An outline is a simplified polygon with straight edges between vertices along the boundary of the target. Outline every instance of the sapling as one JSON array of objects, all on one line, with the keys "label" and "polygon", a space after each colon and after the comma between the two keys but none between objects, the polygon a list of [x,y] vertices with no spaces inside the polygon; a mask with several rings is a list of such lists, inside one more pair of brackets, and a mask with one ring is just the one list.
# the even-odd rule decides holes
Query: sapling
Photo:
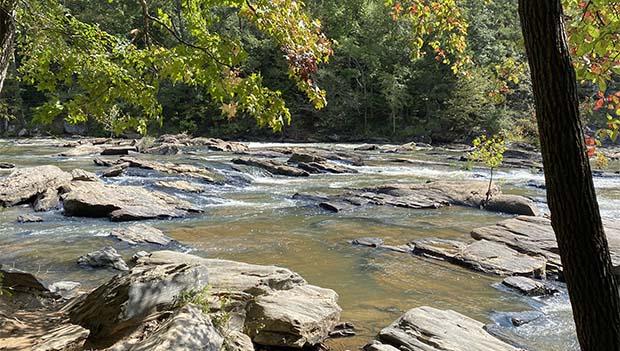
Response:
[{"label": "sapling", "polygon": [[486,197],[484,204],[488,203],[491,193],[494,171],[496,169],[503,163],[503,156],[506,149],[505,141],[503,135],[495,135],[489,138],[485,135],[483,135],[473,140],[472,144],[474,149],[469,155],[470,160],[481,162],[485,164],[490,169],[490,177]]}]

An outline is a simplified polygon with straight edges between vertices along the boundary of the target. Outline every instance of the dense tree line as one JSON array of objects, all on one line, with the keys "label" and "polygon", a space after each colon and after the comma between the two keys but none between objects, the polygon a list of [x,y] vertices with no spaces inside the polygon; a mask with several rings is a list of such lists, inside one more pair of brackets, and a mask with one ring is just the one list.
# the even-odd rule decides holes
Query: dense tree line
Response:
[{"label": "dense tree line", "polygon": [[[240,38],[248,55],[243,68],[250,72],[260,72],[264,86],[280,92],[292,116],[292,124],[285,127],[282,134],[272,134],[271,130],[257,127],[255,120],[241,112],[231,119],[218,102],[214,102],[204,86],[168,81],[161,84],[157,93],[162,109],[160,122],[148,125],[150,133],[189,131],[193,133],[235,138],[256,138],[334,139],[347,140],[381,138],[399,140],[416,139],[430,141],[466,140],[487,131],[492,133],[509,128],[517,137],[531,137],[534,133],[532,98],[524,66],[524,53],[514,1],[494,0],[488,4],[467,0],[463,13],[469,22],[468,41],[472,63],[466,74],[456,74],[434,53],[412,60],[411,24],[393,19],[390,8],[381,1],[363,0],[314,1],[305,3],[312,17],[321,19],[323,31],[333,42],[334,53],[329,64],[320,67],[315,79],[327,95],[327,105],[318,111],[294,82],[287,78],[286,59],[278,46],[255,28],[243,24],[236,12],[223,9],[216,29],[223,35]],[[83,93],[78,89],[68,90],[59,85],[56,91],[41,91],[22,78],[19,68],[23,62],[19,46],[2,95],[0,114],[4,120],[3,129],[18,132],[23,128],[34,128],[32,120],[52,94],[62,101]],[[131,0],[113,1],[66,0],[64,4],[74,16],[85,23],[93,24],[113,35],[146,44],[137,34],[144,25],[140,2]],[[99,118],[97,122],[89,122],[87,128],[90,133],[108,134],[112,128]],[[172,46],[175,40],[165,36],[165,30],[153,24],[152,40],[159,40],[164,45]],[[59,113],[52,125],[36,127],[44,132],[58,133],[63,130],[63,114]],[[179,1],[170,3],[170,17],[181,17],[181,7]],[[158,8],[154,1],[151,8]]]}]

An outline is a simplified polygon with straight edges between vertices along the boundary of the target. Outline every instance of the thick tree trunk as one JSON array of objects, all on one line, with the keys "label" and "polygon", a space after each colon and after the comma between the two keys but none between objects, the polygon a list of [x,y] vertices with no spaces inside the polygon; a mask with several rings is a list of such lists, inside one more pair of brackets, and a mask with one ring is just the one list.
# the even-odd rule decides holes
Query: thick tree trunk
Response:
[{"label": "thick tree trunk", "polygon": [[548,203],[551,213],[552,224],[556,235],[573,310],[579,342],[583,351],[611,351],[620,350],[620,301],[616,280],[612,272],[612,265],[597,202],[579,114],[575,72],[570,58],[563,20],[561,0],[519,0],[519,13],[531,72],[546,182]]},{"label": "thick tree trunk", "polygon": [[14,16],[14,1],[8,0],[2,0],[0,3],[0,91],[1,93],[5,81],[10,63],[13,56],[13,45],[15,33]]}]

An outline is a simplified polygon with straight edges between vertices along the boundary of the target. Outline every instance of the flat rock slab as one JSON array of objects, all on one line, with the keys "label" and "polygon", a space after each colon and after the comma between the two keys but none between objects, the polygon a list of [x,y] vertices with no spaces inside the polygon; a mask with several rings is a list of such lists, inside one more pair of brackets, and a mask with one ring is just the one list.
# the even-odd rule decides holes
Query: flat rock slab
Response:
[{"label": "flat rock slab", "polygon": [[322,342],[339,321],[341,309],[337,304],[338,295],[332,290],[309,285],[303,285],[287,290],[281,290],[268,295],[258,297],[250,302],[247,308],[247,312],[245,328],[254,342],[261,345],[293,348],[300,349],[307,346],[314,346]]},{"label": "flat rock slab", "polygon": [[208,169],[186,164],[165,163],[133,158],[125,157],[120,161],[129,163],[130,167],[134,167],[156,171],[169,174],[182,175],[203,180],[209,182],[217,182],[219,177],[218,175]]},{"label": "flat rock slab", "polygon": [[280,175],[298,177],[306,177],[310,175],[307,171],[294,167],[288,165],[283,163],[272,160],[249,159],[243,158],[237,158],[232,160],[233,164],[238,164],[251,166],[261,168],[267,171],[272,174],[276,175]]},{"label": "flat rock slab", "polygon": [[134,146],[120,146],[116,147],[111,147],[103,149],[100,154],[103,155],[127,155],[131,152],[137,152],[137,148]]},{"label": "flat rock slab", "polygon": [[17,222],[20,223],[28,223],[43,222],[43,218],[42,218],[38,216],[27,214],[23,214],[25,215],[19,215],[17,218]]},{"label": "flat rock slab", "polygon": [[525,295],[530,296],[538,296],[549,295],[557,292],[557,289],[550,286],[543,281],[536,280],[529,278],[521,276],[512,276],[505,278],[502,282],[502,284],[518,291]]},{"label": "flat rock slab", "polygon": [[380,331],[376,342],[367,346],[365,350],[390,351],[400,350],[421,351],[517,351],[520,350],[494,337],[484,330],[484,324],[461,314],[450,310],[440,310],[427,306],[411,309],[389,326]]},{"label": "flat rock slab", "polygon": [[31,351],[56,351],[77,350],[81,350],[89,335],[90,331],[80,326],[71,324],[65,324],[49,332],[38,340],[33,347]]},{"label": "flat rock slab", "polygon": [[72,178],[71,174],[62,170],[55,166],[48,165],[18,169],[14,171],[5,178],[0,179],[0,206],[4,207],[8,207],[24,203],[28,203],[34,201],[38,195],[45,193],[49,189],[56,190],[70,182]]},{"label": "flat rock slab", "polygon": [[299,275],[285,268],[274,266],[256,265],[233,261],[225,260],[204,258],[193,255],[163,250],[165,251],[155,251],[148,255],[137,260],[138,264],[149,266],[174,263],[197,264],[203,265],[207,270],[209,274],[209,282],[211,287],[216,291],[238,291],[250,294],[256,296],[266,294],[278,290],[283,290],[290,289],[296,286],[307,284],[305,280]]},{"label": "flat rock slab", "polygon": [[72,182],[68,193],[63,194],[64,214],[68,216],[89,217],[108,217],[112,220],[119,221],[170,218],[182,217],[191,212],[201,211],[187,202],[170,195],[160,192],[152,191],[136,186],[121,186],[90,182]]},{"label": "flat rock slab", "polygon": [[[540,217],[519,216],[515,218],[506,220],[493,225],[474,229],[470,235],[475,239],[480,240],[482,239],[502,243],[520,252],[532,255],[540,255],[546,257],[548,261],[547,271],[561,271],[561,261],[559,255],[559,251],[553,230],[549,219]],[[604,224],[611,254],[614,265],[620,265],[620,222],[606,220]]]},{"label": "flat rock slab", "polygon": [[200,193],[205,191],[205,187],[197,184],[182,180],[177,180],[175,181],[161,181],[155,182],[155,185],[160,187],[172,189],[185,192],[196,193]]},{"label": "flat rock slab", "polygon": [[79,145],[69,150],[59,153],[58,156],[67,157],[83,156],[97,154],[101,153],[103,151],[103,147],[98,145],[86,144],[82,144],[84,145]]},{"label": "flat rock slab", "polygon": [[[481,204],[485,202],[488,183],[475,181],[461,182],[448,182],[438,181],[428,183],[404,185],[393,185],[353,190],[337,195],[320,195],[306,196],[302,194],[296,194],[297,199],[317,200],[320,207],[337,213],[342,209],[367,205],[386,205],[414,209],[434,209],[452,205],[480,208]],[[506,213],[530,215],[537,214],[538,210],[533,202],[525,197],[514,195],[502,195],[497,185],[491,188],[492,197],[486,210]]]},{"label": "flat rock slab", "polygon": [[414,249],[412,253],[438,259],[442,259],[477,271],[491,274],[504,275],[524,275],[540,277],[545,275],[546,263],[546,259],[542,256],[532,256],[518,252],[501,243],[483,240],[470,243],[463,242],[455,240],[432,238],[426,238],[413,241]]},{"label": "flat rock slab", "polygon": [[114,229],[110,234],[110,236],[133,245],[142,244],[153,244],[165,246],[173,240],[168,237],[160,230],[151,226],[140,224]]}]

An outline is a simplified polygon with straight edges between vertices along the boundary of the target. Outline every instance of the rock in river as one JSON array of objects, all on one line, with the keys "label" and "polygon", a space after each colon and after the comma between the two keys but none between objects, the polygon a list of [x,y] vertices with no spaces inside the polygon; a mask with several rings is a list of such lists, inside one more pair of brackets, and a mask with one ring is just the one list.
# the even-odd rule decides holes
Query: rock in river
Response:
[{"label": "rock in river", "polygon": [[[519,216],[511,219],[505,220],[493,225],[474,229],[470,235],[475,239],[482,239],[502,243],[517,251],[530,255],[537,255],[544,256],[548,260],[547,267],[547,271],[561,271],[561,261],[558,253],[559,251],[553,230],[549,219],[540,217]],[[603,221],[612,259],[614,265],[620,265],[620,221],[605,220]]]},{"label": "rock in river", "polygon": [[27,214],[23,214],[25,215],[19,215],[17,218],[17,222],[20,223],[28,223],[43,222],[43,218],[42,218],[38,216]]},{"label": "rock in river", "polygon": [[38,195],[45,193],[49,189],[56,190],[65,185],[72,180],[72,175],[55,166],[47,165],[28,168],[17,169],[5,178],[0,179],[0,206],[7,207],[34,201]]},{"label": "rock in river", "polygon": [[365,346],[364,351],[394,351],[398,350],[419,351],[517,351],[520,350],[490,335],[484,328],[484,324],[451,310],[440,310],[425,306],[412,309],[407,312],[389,326],[380,331],[376,341]]},{"label": "rock in river", "polygon": [[278,175],[301,177],[309,176],[308,172],[295,167],[292,167],[283,163],[271,160],[249,159],[236,158],[231,161],[235,164],[240,164],[245,165],[252,166],[264,169],[273,174]]},{"label": "rock in river", "polygon": [[136,186],[127,186],[107,185],[102,183],[88,182],[72,182],[68,193],[63,194],[64,214],[68,216],[91,217],[108,217],[113,220],[120,221],[165,218],[172,218],[185,216],[189,212],[195,212],[200,211],[189,203],[170,195]]},{"label": "rock in river", "polygon": [[519,291],[524,295],[533,296],[549,295],[557,292],[558,290],[550,286],[543,281],[535,280],[530,278],[519,276],[512,276],[505,278],[502,282],[502,284],[509,287]]},{"label": "rock in river", "polygon": [[78,264],[82,266],[89,266],[95,268],[104,267],[108,267],[116,269],[116,270],[125,271],[129,270],[129,268],[123,259],[114,248],[110,247],[105,247],[102,249],[97,251],[91,252],[78,258]]},{"label": "rock in river", "polygon": [[322,342],[339,320],[341,309],[337,304],[338,296],[333,290],[325,289],[309,285],[303,285],[287,290],[283,290],[264,296],[259,296],[248,304],[245,328],[254,342],[261,345],[296,348],[300,349],[306,346],[316,345]]},{"label": "rock in river", "polygon": [[148,243],[151,244],[155,244],[164,246],[170,244],[171,239],[165,235],[162,231],[154,227],[142,224],[138,224],[130,226],[118,228],[113,230],[110,235],[117,239],[128,243],[132,245]]}]

